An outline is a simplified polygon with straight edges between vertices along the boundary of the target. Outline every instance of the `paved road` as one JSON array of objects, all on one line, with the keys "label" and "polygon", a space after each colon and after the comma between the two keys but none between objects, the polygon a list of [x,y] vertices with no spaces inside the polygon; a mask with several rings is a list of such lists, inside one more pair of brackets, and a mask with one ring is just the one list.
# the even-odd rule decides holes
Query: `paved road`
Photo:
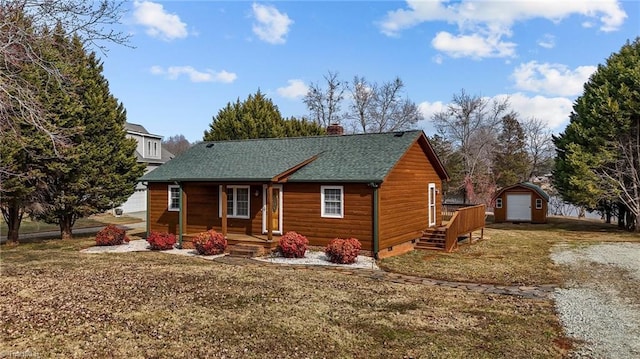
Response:
[{"label": "paved road", "polygon": [[[49,231],[33,233],[22,234],[18,235],[20,240],[25,240],[45,238],[60,238],[60,230],[56,231]],[[74,235],[94,234],[104,228],[104,225],[99,227],[77,228],[72,231]],[[142,221],[144,222],[131,223],[129,224],[119,225],[117,226],[126,230],[139,229],[146,229],[146,222]],[[0,243],[6,243],[6,234],[3,234],[2,238],[0,238]]]}]

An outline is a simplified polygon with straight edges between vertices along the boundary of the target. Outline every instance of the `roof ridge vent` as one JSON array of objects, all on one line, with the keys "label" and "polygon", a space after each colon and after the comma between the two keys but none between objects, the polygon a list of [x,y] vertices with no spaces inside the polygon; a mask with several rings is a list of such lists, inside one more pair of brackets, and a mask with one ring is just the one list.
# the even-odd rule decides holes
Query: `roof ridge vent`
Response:
[{"label": "roof ridge vent", "polygon": [[394,137],[401,137],[403,136],[405,132],[403,131],[398,131],[400,132],[395,132],[394,135]]},{"label": "roof ridge vent", "polygon": [[206,145],[206,148],[210,148],[214,147],[215,144],[214,143],[210,143]]}]

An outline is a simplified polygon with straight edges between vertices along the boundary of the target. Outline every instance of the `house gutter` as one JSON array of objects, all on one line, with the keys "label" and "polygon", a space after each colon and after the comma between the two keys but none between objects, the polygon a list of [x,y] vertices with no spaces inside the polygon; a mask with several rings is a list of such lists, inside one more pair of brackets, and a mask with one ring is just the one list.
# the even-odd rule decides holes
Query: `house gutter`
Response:
[{"label": "house gutter", "polygon": [[372,182],[368,185],[373,188],[373,200],[372,237],[372,247],[373,257],[378,260],[379,244],[379,187],[380,183]]}]

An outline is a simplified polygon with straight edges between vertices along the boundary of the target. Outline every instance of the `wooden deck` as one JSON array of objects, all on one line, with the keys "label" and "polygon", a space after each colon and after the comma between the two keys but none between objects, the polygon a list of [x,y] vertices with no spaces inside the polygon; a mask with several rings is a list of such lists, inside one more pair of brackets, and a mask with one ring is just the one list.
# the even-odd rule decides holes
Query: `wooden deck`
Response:
[{"label": "wooden deck", "polygon": [[[456,250],[460,244],[467,243],[471,244],[484,238],[485,216],[485,205],[476,205],[457,209],[448,221],[443,221],[442,226],[438,227],[430,228],[424,231],[423,235],[416,245],[415,249],[436,250],[442,250],[448,252]],[[479,235],[473,235],[479,230]]]}]

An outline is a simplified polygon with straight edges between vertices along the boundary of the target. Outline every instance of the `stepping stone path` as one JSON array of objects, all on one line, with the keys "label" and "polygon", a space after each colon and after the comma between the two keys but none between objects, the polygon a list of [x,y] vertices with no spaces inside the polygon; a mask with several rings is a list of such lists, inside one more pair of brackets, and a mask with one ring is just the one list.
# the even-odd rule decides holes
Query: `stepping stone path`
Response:
[{"label": "stepping stone path", "polygon": [[403,284],[418,284],[460,289],[474,292],[483,293],[516,296],[531,299],[538,299],[542,300],[551,299],[554,291],[557,285],[553,284],[549,284],[537,286],[507,286],[477,283],[473,283],[439,280],[378,270],[312,265],[288,264],[282,264],[265,262],[244,258],[224,256],[213,260],[217,262],[231,265],[252,266],[261,267],[276,266],[293,270],[330,270],[344,274]]}]

